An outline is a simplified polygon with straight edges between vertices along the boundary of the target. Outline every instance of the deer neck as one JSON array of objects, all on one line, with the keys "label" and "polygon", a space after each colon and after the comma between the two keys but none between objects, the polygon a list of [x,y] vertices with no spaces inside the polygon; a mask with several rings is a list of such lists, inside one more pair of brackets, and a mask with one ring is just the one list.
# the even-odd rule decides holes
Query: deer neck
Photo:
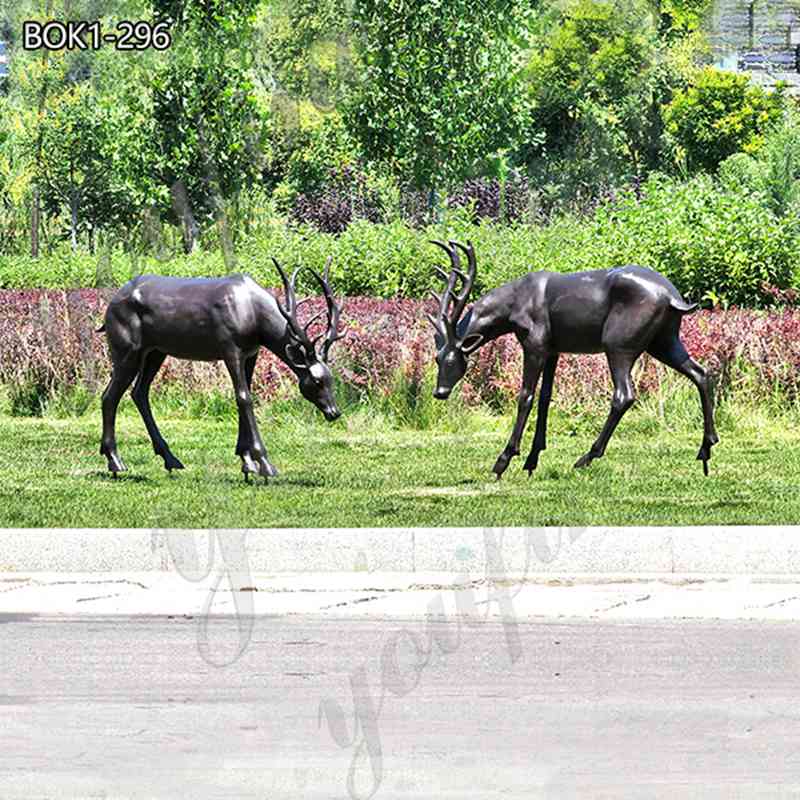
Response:
[{"label": "deer neck", "polygon": [[479,299],[466,314],[458,327],[458,338],[463,339],[474,334],[482,335],[484,344],[512,331],[508,310],[503,310],[504,304],[496,302],[491,291]]}]

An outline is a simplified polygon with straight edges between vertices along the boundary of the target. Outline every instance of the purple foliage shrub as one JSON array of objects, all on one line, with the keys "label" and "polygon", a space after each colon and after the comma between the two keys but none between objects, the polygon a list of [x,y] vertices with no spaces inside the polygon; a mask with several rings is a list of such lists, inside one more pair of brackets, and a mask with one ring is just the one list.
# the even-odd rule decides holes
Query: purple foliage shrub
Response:
[{"label": "purple foliage shrub", "polygon": [[508,177],[503,188],[498,178],[476,178],[465,181],[458,190],[449,196],[447,201],[449,206],[471,208],[475,219],[511,222],[523,220],[528,212],[532,191],[528,179],[513,171]]},{"label": "purple foliage shrub", "polygon": [[379,196],[367,186],[367,180],[364,174],[350,167],[346,166],[339,169],[330,170],[328,179],[321,189],[315,192],[299,193],[291,210],[291,217],[298,222],[308,223],[325,233],[342,233],[354,219],[365,219],[372,222],[380,222],[382,214]]},{"label": "purple foliage shrub", "polygon": [[[487,220],[511,222],[524,221],[530,214],[532,196],[538,196],[528,178],[513,170],[506,180],[501,205],[501,184],[497,178],[480,177],[466,180],[444,198],[445,205],[451,208],[471,208],[475,220]],[[431,222],[430,193],[406,185],[402,190],[400,196],[400,212],[402,217],[412,228],[423,228]]]}]

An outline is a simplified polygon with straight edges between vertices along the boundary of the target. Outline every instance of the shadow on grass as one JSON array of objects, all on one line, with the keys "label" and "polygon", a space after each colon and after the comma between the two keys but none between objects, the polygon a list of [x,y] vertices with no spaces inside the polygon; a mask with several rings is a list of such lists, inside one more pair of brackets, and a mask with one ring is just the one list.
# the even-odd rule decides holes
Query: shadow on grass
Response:
[{"label": "shadow on grass", "polygon": [[207,479],[208,484],[237,488],[238,487],[271,487],[276,489],[281,488],[330,488],[328,483],[322,479],[314,478],[286,476],[280,473],[277,477],[265,479],[261,476],[251,475],[250,480],[245,480],[243,473],[236,475],[216,475]]},{"label": "shadow on grass", "polygon": [[86,479],[98,479],[101,481],[114,484],[135,483],[154,483],[153,479],[145,475],[133,473],[118,473],[116,478],[113,473],[108,471],[96,470],[86,475]]},{"label": "shadow on grass", "polygon": [[288,477],[283,480],[284,484],[294,487],[305,488],[323,488],[328,486],[327,482],[320,478],[300,477]]}]

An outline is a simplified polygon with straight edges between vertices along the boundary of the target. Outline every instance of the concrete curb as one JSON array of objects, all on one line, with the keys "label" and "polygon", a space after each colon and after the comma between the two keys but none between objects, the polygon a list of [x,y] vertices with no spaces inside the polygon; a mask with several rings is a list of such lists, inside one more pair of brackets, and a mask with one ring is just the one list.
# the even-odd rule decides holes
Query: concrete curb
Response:
[{"label": "concrete curb", "polygon": [[653,574],[800,575],[800,527],[699,527],[691,528],[507,528],[281,529],[194,531],[189,530],[93,529],[8,529],[0,531],[0,573],[61,572],[177,572],[191,580],[223,565],[228,571],[270,573],[476,573],[496,576],[532,574],[549,575],[628,575]]},{"label": "concrete curb", "polygon": [[800,621],[800,583],[799,579],[680,575],[556,579],[552,577],[494,580],[441,573],[383,573],[378,580],[368,573],[284,573],[277,576],[254,573],[234,576],[232,581],[217,582],[215,573],[199,581],[188,581],[175,572],[97,573],[42,573],[0,575],[0,623],[31,617],[76,617],[151,616],[194,619],[202,626],[211,617],[271,618],[285,616],[451,620],[463,618],[478,621],[493,619],[509,623],[564,619],[637,620],[647,619]]}]

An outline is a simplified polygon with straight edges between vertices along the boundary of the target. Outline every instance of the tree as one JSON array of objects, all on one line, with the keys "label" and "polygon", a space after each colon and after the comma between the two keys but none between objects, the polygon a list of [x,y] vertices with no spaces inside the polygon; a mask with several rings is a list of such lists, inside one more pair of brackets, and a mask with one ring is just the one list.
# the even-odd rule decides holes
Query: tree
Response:
[{"label": "tree", "polygon": [[596,194],[625,177],[636,175],[656,165],[660,127],[659,101],[665,88],[659,69],[659,44],[654,15],[646,2],[619,0],[573,0],[561,9],[535,50],[525,73],[531,117],[525,140],[516,157],[544,182],[554,180],[568,190]]},{"label": "tree", "polygon": [[416,0],[360,0],[354,7],[354,38],[361,69],[346,111],[347,124],[369,158],[385,162],[398,178],[426,190],[449,184],[468,175],[482,158],[507,144],[514,134],[517,116],[515,89],[519,55],[524,42],[517,34],[525,29],[525,18],[531,4],[522,0],[487,0],[479,4],[471,0]]},{"label": "tree", "polygon": [[262,174],[265,184],[274,189],[280,184],[279,196],[318,188],[332,169],[350,161],[355,147],[343,126],[340,109],[354,73],[350,39],[351,30],[349,10],[340,0],[270,0],[264,7],[256,27],[256,58],[258,74],[270,98],[272,138],[268,161]]},{"label": "tree", "polygon": [[259,28],[258,61],[274,91],[297,100],[308,99],[319,111],[332,112],[343,99],[346,86],[353,76],[353,65],[351,55],[349,9],[339,0],[272,0],[266,5],[264,17]]},{"label": "tree", "polygon": [[782,89],[769,92],[751,83],[748,75],[740,75],[708,67],[699,71],[692,85],[678,92],[664,111],[666,130],[674,149],[677,160],[685,163],[690,170],[714,172],[722,161],[737,152],[756,153],[763,143],[765,135],[782,117],[786,102]]},{"label": "tree", "polygon": [[[109,134],[108,119],[98,112],[97,100],[86,83],[74,85],[49,101],[39,122],[38,139],[41,149],[37,167],[37,175],[46,213],[56,217],[64,203],[69,209],[70,239],[73,250],[77,250],[79,231],[96,227],[105,208],[114,207],[108,192],[107,169],[103,158]],[[94,213],[80,214],[92,206]]]},{"label": "tree", "polygon": [[655,0],[654,7],[660,18],[660,23],[659,27],[662,35],[669,39],[684,37],[698,30],[707,19],[713,9],[714,4],[713,0]]},{"label": "tree", "polygon": [[72,85],[50,98],[39,118],[33,147],[41,147],[36,164],[35,172],[45,211],[52,218],[58,217],[63,207],[68,208],[70,241],[73,250],[77,249],[80,235],[86,234],[93,251],[96,232],[105,229],[132,229],[140,208],[156,202],[155,187],[148,181],[144,164],[153,153],[149,148],[149,120],[136,115],[131,107],[121,102],[121,98],[97,92],[90,82],[83,81]]},{"label": "tree", "polygon": [[171,192],[172,216],[183,222],[185,248],[188,253],[194,249],[200,228],[198,218],[215,219],[223,215],[223,202],[232,197],[257,173],[263,132],[261,113],[255,96],[251,70],[252,29],[259,0],[153,0],[155,17],[172,23],[173,43],[152,79],[158,175]]},{"label": "tree", "polygon": [[[102,29],[112,30],[116,20],[99,8],[94,0],[22,0],[0,16],[6,18],[11,35],[12,56],[8,106],[12,109],[8,152],[14,157],[15,197],[31,207],[31,251],[37,256],[39,232],[54,226],[59,236],[66,230],[75,248],[82,233],[88,233],[91,245],[96,231],[116,224],[128,231],[135,225],[135,213],[150,191],[141,168],[137,172],[131,167],[147,159],[147,146],[152,138],[143,128],[148,114],[130,104],[127,98],[142,94],[139,68],[147,55],[129,54],[106,47],[96,51],[23,51],[20,39],[23,19],[99,19]],[[142,18],[142,0],[119,0],[113,12],[127,18]]]}]

